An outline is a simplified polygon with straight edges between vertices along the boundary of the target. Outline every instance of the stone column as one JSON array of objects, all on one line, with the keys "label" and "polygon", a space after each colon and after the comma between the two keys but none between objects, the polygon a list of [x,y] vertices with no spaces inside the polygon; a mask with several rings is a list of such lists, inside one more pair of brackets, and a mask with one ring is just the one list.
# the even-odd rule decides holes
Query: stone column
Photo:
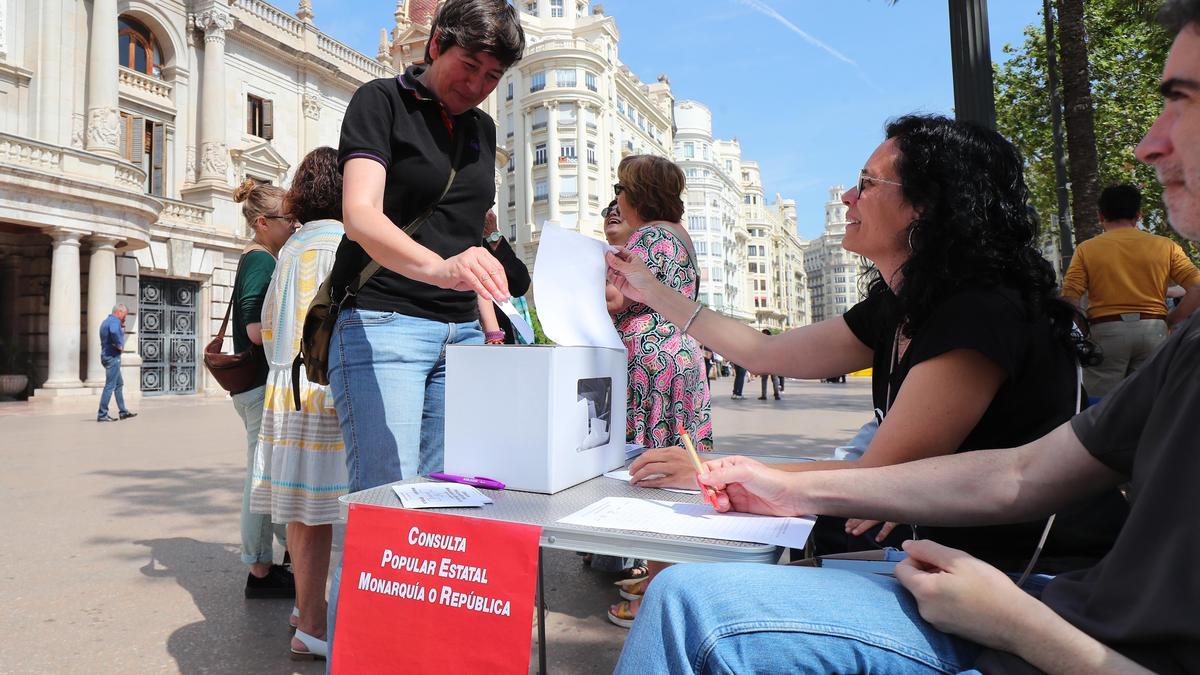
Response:
[{"label": "stone column", "polygon": [[105,380],[105,371],[101,362],[102,348],[99,333],[101,324],[107,317],[116,302],[116,276],[115,249],[116,239],[102,236],[91,236],[90,240],[92,247],[89,264],[87,318],[87,360],[85,385],[89,387],[102,387]]},{"label": "stone column", "polygon": [[548,192],[549,221],[556,224],[560,224],[560,206],[559,201],[561,187],[559,177],[559,156],[560,150],[558,134],[557,102],[550,101],[545,104],[548,110],[547,117],[548,121],[547,128],[548,139],[547,144]]},{"label": "stone column", "polygon": [[581,102],[577,108],[576,117],[577,136],[576,145],[577,187],[578,211],[578,222],[580,231],[584,232],[584,221],[589,221],[592,215],[588,198],[589,191],[588,178],[586,120],[589,107]]},{"label": "stone column", "polygon": [[94,0],[90,24],[87,82],[86,119],[86,141],[85,148],[89,151],[120,157],[119,139],[118,84],[118,13],[117,0]]},{"label": "stone column", "polygon": [[204,33],[205,50],[200,94],[199,145],[197,162],[199,169],[198,183],[204,183],[226,185],[229,162],[228,148],[225,142],[226,128],[225,49],[225,33],[234,27],[233,19],[226,9],[214,3],[193,16],[194,26]]},{"label": "stone column", "polygon": [[53,245],[48,323],[48,337],[49,357],[48,378],[42,387],[46,389],[62,389],[81,388],[79,361],[80,355],[80,311],[81,307],[80,278],[80,240],[82,233],[68,230],[52,229],[46,232],[53,237]]},{"label": "stone column", "polygon": [[535,167],[535,161],[532,126],[533,113],[531,109],[525,112],[523,124],[525,151],[521,161],[516,168],[518,175],[522,176],[524,193],[519,202],[519,216],[525,220],[522,224],[530,227],[532,236],[532,228],[537,227],[534,223],[534,204],[535,197],[533,171]]}]

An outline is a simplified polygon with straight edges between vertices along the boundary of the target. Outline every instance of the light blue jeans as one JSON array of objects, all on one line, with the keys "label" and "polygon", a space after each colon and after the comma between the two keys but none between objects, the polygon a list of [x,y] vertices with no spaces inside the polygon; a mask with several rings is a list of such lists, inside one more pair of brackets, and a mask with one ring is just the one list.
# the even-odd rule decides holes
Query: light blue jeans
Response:
[{"label": "light blue jeans", "polygon": [[615,672],[619,674],[680,673],[887,673],[892,674],[969,672],[981,648],[976,644],[939,632],[920,618],[914,599],[895,579],[877,575],[864,575],[844,570],[751,564],[687,564],[672,566],[654,578],[643,601]]},{"label": "light blue jeans", "polygon": [[105,369],[105,382],[102,392],[97,416],[102,417],[108,414],[110,398],[115,395],[115,399],[119,413],[128,412],[123,399],[123,377],[120,366],[121,356],[115,356],[101,357],[102,364]]},{"label": "light blue jeans", "polygon": [[251,513],[250,508],[250,497],[255,453],[262,421],[265,398],[265,386],[260,386],[245,392],[231,395],[235,409],[243,421],[247,436],[247,466],[245,475],[240,523],[242,544],[241,561],[246,564],[266,563],[273,563],[272,533],[286,550],[286,524],[273,524],[269,514]]},{"label": "light blue jeans", "polygon": [[[446,346],[458,344],[483,344],[484,336],[478,322],[444,323],[395,313],[351,308],[340,313],[330,344],[329,380],[345,446],[350,492],[354,492],[442,470],[444,459],[445,374]],[[341,564],[333,570],[328,613],[327,639],[332,650]]]}]

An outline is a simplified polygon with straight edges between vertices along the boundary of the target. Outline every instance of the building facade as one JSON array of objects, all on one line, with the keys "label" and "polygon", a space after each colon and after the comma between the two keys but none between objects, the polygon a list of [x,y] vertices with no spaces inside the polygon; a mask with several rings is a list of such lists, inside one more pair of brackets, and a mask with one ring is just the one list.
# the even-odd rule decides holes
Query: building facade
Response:
[{"label": "building facade", "polygon": [[843,186],[837,185],[829,189],[830,199],[825,203],[824,226],[822,234],[808,243],[804,250],[804,261],[811,306],[811,322],[815,323],[827,319],[839,316],[864,297],[864,276],[868,268],[863,258],[842,248],[842,240],[845,234],[846,220],[846,207],[842,202]]},{"label": "building facade", "polygon": [[742,198],[740,146],[736,140],[722,141],[713,139],[711,111],[698,101],[682,100],[675,104],[674,160],[684,171],[687,183],[684,223],[694,242],[701,279],[699,297],[710,309],[731,317],[746,321],[754,320],[754,314],[745,310],[743,303],[744,269],[738,265],[738,252],[745,244],[748,236],[740,215]]},{"label": "building facade", "polygon": [[320,145],[337,145],[342,117],[352,92],[363,82],[395,73],[390,67],[357,52],[315,28],[310,0],[300,0],[295,16],[259,0],[10,0],[0,3],[0,300],[0,340],[33,355],[35,397],[95,394],[105,379],[99,356],[98,327],[116,302],[130,307],[122,367],[129,390],[150,394],[191,393],[215,388],[200,365],[201,348],[214,336],[227,307],[239,255],[247,240],[247,229],[231,189],[247,177],[281,186],[303,154]]},{"label": "building facade", "polygon": [[742,217],[748,236],[745,247],[746,294],[755,327],[780,331],[808,324],[810,320],[807,304],[805,271],[798,255],[803,246],[796,233],[796,209],[794,200],[784,199],[777,194],[773,204],[767,204],[758,162],[745,160],[741,163]]}]

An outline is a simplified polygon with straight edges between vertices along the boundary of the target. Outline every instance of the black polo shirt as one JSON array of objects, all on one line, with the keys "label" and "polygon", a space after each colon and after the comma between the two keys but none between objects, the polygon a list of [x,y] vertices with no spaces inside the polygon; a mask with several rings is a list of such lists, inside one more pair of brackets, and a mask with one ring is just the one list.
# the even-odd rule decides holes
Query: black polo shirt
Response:
[{"label": "black polo shirt", "polygon": [[[427,220],[413,236],[416,242],[447,259],[481,243],[484,215],[495,200],[495,124],[489,116],[476,108],[457,116],[449,116],[434,95],[417,78],[425,68],[414,65],[399,77],[374,80],[360,87],[353,96],[342,123],[338,165],[358,157],[380,162],[387,170],[382,212],[399,228],[403,228],[439,198],[447,180],[456,137],[461,134],[463,145],[454,183]],[[355,304],[362,309],[389,311],[444,322],[465,322],[477,319],[476,293],[441,289],[382,268],[360,291]],[[343,237],[332,274],[339,287],[353,280],[370,259],[360,245]]]}]

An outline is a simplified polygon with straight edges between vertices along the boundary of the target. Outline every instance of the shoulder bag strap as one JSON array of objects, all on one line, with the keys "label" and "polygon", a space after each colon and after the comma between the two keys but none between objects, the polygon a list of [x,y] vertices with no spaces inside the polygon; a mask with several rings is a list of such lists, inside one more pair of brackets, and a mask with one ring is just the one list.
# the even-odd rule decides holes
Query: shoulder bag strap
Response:
[{"label": "shoulder bag strap", "polygon": [[[231,289],[230,299],[227,305],[227,310],[219,330],[216,337],[223,341],[226,334],[227,327],[231,314],[232,305],[236,299]],[[256,250],[261,250],[268,253],[269,251],[257,243],[252,243],[242,254],[239,260],[238,269],[247,254]],[[236,273],[235,275],[235,286],[236,284]]]},{"label": "shoulder bag strap", "polygon": [[[457,168],[461,155],[465,133],[459,133],[455,139],[455,146],[453,156],[450,163],[450,170],[448,178],[442,192],[434,202],[403,229],[408,236],[413,236],[438,205],[445,196],[452,185],[456,176]],[[347,297],[353,297],[382,266],[372,259],[361,271],[353,285],[347,287]]]}]

